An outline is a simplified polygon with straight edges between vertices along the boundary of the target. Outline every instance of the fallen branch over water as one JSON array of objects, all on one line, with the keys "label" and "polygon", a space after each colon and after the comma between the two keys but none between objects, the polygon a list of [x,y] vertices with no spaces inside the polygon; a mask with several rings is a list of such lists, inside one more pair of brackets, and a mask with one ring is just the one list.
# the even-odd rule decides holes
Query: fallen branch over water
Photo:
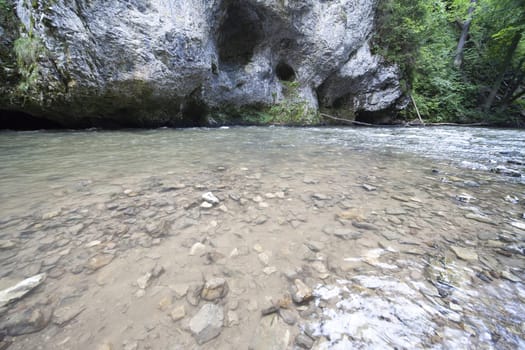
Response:
[{"label": "fallen branch over water", "polygon": [[[482,122],[478,123],[471,123],[467,124],[455,123],[425,123],[424,126],[453,126],[466,127],[485,126],[491,126],[491,124]],[[411,122],[412,123],[407,123],[403,125],[410,126],[421,126],[421,125],[418,121],[417,123]]]},{"label": "fallen branch over water", "polygon": [[416,122],[409,122],[400,124],[384,125],[373,124],[351,120],[346,119],[337,117],[324,113],[320,113],[321,116],[330,119],[354,125],[364,126],[371,127],[399,126],[409,127],[426,126],[449,126],[468,127],[487,126],[491,126],[491,124],[483,122],[477,123],[462,124],[458,123],[422,123],[421,119]]},{"label": "fallen branch over water", "polygon": [[374,127],[378,127],[379,125],[372,124],[353,120],[343,119],[345,118],[340,118],[323,113],[320,113],[321,116],[327,118],[335,120],[344,122],[355,125],[367,126]]}]

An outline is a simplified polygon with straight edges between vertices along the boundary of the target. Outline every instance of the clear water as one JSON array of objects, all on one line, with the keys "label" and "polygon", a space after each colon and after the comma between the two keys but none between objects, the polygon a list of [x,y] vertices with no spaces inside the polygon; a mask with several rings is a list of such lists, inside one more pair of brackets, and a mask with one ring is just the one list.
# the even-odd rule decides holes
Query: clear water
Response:
[{"label": "clear water", "polygon": [[[276,266],[303,266],[306,260],[294,254],[305,237],[325,242],[319,261],[331,261],[339,275],[332,280],[316,280],[316,304],[323,309],[309,323],[325,348],[523,348],[525,320],[524,258],[525,230],[518,228],[525,220],[525,176],[513,177],[490,171],[501,165],[525,175],[525,131],[475,128],[309,128],[251,127],[213,129],[52,132],[0,132],[0,239],[18,241],[16,255],[0,251],[0,263],[4,267],[0,284],[22,277],[27,264],[38,259],[39,246],[50,235],[66,236],[70,226],[79,223],[91,228],[72,240],[81,242],[55,267],[66,270],[76,262],[75,248],[94,240],[105,242],[111,239],[116,255],[130,249],[144,249],[129,239],[106,238],[103,233],[124,222],[139,232],[145,231],[149,223],[184,216],[203,219],[203,214],[196,215],[191,203],[184,202],[208,190],[218,193],[229,208],[227,216],[216,215],[220,225],[227,225],[232,232],[245,230],[249,217],[263,214],[274,220],[250,228],[249,246],[259,241],[273,247]],[[361,232],[362,237],[345,246],[337,239],[322,232],[326,226],[347,225],[352,221],[333,220],[348,207],[356,212],[348,214],[374,224],[379,230]],[[287,200],[275,206],[240,207],[227,196],[232,192],[248,199],[274,191],[285,191]],[[456,257],[448,248],[451,244],[479,251],[478,261],[468,263]],[[119,216],[109,209],[116,202],[121,206],[143,206],[134,218]],[[260,272],[256,261],[243,261],[243,269],[250,269],[237,281],[241,285]],[[226,232],[218,239],[226,255],[239,243]],[[504,270],[521,283],[492,276],[490,283],[476,277],[490,270],[497,275]],[[67,273],[47,282],[58,288],[75,280]],[[439,296],[433,286],[442,282],[453,287],[452,296]],[[162,189],[180,183],[188,185],[178,197]],[[260,318],[246,314],[241,327],[256,327]],[[182,236],[170,249],[186,259]],[[266,294],[281,286],[282,280],[277,275],[268,282]],[[467,213],[490,218],[491,224],[465,219]],[[314,192],[327,193],[329,200],[311,201]],[[20,233],[36,227],[42,235],[24,236]],[[252,334],[248,329],[238,341],[243,347]],[[187,239],[198,236],[204,229],[189,229]],[[281,256],[275,252],[288,245],[292,255]],[[493,241],[478,238],[482,232],[494,233]],[[199,276],[209,267],[197,266],[192,273]],[[465,193],[473,198],[472,202],[457,200]],[[85,339],[71,348],[81,348],[92,340]],[[369,193],[362,188],[363,183],[378,189]],[[501,253],[510,246],[518,247],[513,254]],[[38,343],[38,337],[27,336],[26,341]],[[85,331],[71,326],[66,332]],[[82,313],[88,326],[90,313]],[[229,348],[218,340],[217,348]],[[159,348],[160,343],[151,343],[152,348]],[[283,230],[288,221],[293,226]],[[269,232],[280,232],[270,238]],[[508,237],[498,241],[499,234]]]}]

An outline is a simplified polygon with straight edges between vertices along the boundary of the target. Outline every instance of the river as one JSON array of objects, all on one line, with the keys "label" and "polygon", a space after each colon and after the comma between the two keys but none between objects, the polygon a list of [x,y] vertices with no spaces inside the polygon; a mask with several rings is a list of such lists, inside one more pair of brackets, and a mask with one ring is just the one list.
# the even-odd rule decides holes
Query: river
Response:
[{"label": "river", "polygon": [[479,128],[323,128],[235,127],[230,128],[172,130],[0,132],[0,291],[36,274],[46,278],[30,293],[0,308],[0,343],[12,349],[281,349],[294,348],[335,349],[419,348],[440,349],[525,349],[525,131]]}]

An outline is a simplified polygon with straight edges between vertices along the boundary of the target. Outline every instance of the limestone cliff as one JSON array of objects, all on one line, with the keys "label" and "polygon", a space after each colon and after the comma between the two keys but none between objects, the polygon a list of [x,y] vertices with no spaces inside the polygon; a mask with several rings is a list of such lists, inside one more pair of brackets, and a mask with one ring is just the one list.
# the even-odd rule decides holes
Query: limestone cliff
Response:
[{"label": "limestone cliff", "polygon": [[0,109],[25,112],[52,120],[66,126],[118,125],[125,126],[198,125],[227,121],[229,116],[255,111],[296,114],[291,122],[314,123],[319,109],[350,117],[356,113],[385,112],[402,108],[405,100],[401,91],[399,70],[370,52],[370,38],[374,32],[375,0],[26,0],[0,0],[0,7],[4,21],[0,22],[0,62],[1,68]]}]

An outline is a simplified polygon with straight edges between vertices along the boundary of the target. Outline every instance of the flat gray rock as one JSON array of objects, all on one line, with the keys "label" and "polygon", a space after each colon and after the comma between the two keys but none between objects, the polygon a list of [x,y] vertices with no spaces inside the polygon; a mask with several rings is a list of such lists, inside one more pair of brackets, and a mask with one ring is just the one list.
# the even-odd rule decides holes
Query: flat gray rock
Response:
[{"label": "flat gray rock", "polygon": [[9,288],[0,291],[0,307],[2,307],[13,301],[17,300],[21,298],[44,282],[46,275],[45,273],[33,276],[26,279]]},{"label": "flat gray rock", "polygon": [[224,312],[221,306],[213,304],[205,304],[190,321],[189,326],[192,333],[198,344],[203,344],[215,338],[221,333],[224,320]]},{"label": "flat gray rock", "polygon": [[478,255],[474,250],[466,248],[464,248],[456,246],[450,246],[451,250],[455,253],[457,257],[463,260],[470,261],[477,261],[478,259]]}]

